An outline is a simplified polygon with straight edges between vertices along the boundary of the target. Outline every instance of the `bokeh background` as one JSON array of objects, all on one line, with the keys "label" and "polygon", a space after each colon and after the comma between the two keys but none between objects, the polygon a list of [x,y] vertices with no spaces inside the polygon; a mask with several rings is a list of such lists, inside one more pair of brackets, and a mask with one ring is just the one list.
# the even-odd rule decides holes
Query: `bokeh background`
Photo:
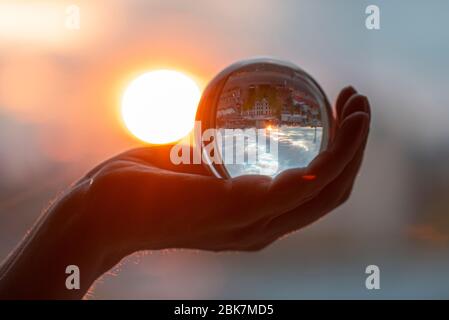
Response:
[{"label": "bokeh background", "polygon": [[[372,130],[364,163],[350,200],[318,223],[285,238],[258,253],[212,253],[174,250],[136,254],[98,281],[90,298],[212,298],[449,298],[449,62],[448,1],[303,0],[175,1],[112,0],[88,1],[16,1],[0,0],[0,259],[5,258],[53,198],[100,160],[140,144],[125,129],[118,115],[120,96],[127,82],[142,71],[161,67],[172,68],[189,73],[203,86],[220,70],[236,60],[257,55],[272,55],[295,62],[314,76],[333,101],[342,87],[351,84],[370,98],[373,110]],[[368,291],[365,287],[365,267],[371,264],[379,265],[381,272],[381,290]],[[373,32],[365,28],[365,9],[370,3],[380,6],[381,29]],[[65,28],[66,9],[69,4],[79,5],[81,18],[79,31]]]}]

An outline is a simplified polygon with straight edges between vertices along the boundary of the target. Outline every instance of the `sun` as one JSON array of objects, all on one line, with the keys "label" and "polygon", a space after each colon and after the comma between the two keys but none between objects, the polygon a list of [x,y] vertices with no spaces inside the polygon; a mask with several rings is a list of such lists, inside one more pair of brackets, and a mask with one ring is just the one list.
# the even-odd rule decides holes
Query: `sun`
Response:
[{"label": "sun", "polygon": [[127,129],[135,136],[139,139],[145,142],[155,144],[163,144],[179,140],[186,136],[193,128],[197,106],[200,98],[200,89],[196,82],[186,75],[180,72],[172,70],[153,70],[145,73],[139,76],[130,83],[124,92],[121,103],[121,115]]}]

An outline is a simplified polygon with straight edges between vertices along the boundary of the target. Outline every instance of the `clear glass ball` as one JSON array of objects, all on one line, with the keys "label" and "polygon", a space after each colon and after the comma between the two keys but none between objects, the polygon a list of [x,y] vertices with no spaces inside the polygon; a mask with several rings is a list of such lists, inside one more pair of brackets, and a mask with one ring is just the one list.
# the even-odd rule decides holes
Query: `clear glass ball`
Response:
[{"label": "clear glass ball", "polygon": [[287,169],[305,167],[321,152],[329,145],[333,131],[333,119],[331,107],[325,94],[319,85],[311,76],[294,64],[271,58],[258,58],[241,61],[233,64],[222,71],[210,82],[202,96],[197,113],[197,120],[201,121],[200,138],[203,156],[209,169],[218,177],[229,178],[250,174],[258,174],[274,176]]}]

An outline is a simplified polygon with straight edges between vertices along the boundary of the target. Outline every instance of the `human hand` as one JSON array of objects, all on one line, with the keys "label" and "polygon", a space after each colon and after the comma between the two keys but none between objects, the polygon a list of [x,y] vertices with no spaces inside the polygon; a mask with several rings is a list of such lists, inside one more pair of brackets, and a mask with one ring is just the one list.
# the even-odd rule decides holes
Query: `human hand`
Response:
[{"label": "human hand", "polygon": [[[0,269],[0,298],[81,298],[94,281],[117,263],[125,256],[139,250],[155,250],[169,248],[188,248],[217,251],[231,250],[246,251],[260,250],[287,233],[303,228],[328,213],[348,199],[361,164],[369,130],[370,110],[367,98],[358,94],[350,86],[341,91],[336,103],[336,135],[329,148],[315,158],[307,168],[290,169],[273,178],[256,175],[242,176],[228,180],[220,179],[210,175],[202,165],[173,165],[169,159],[171,145],[147,147],[128,151],[106,161],[89,172],[54,203],[21,244],[8,258]],[[69,265],[77,265],[82,273],[80,290],[67,290],[65,268]]]},{"label": "human hand", "polygon": [[218,251],[227,250],[259,250],[285,234],[299,229],[313,222],[343,203],[349,196],[361,163],[368,134],[370,110],[366,97],[357,94],[352,87],[343,89],[336,103],[337,131],[334,141],[328,150],[321,154],[306,168],[286,170],[275,178],[256,175],[249,175],[227,180],[217,178],[209,175],[202,165],[186,164],[175,165],[170,162],[170,145],[149,147],[128,151],[105,162],[86,175],[80,182],[90,181],[85,198],[85,218],[91,220],[87,224],[93,227],[104,243],[105,248],[120,248],[124,254],[146,249],[153,250],[167,248],[189,248]]}]

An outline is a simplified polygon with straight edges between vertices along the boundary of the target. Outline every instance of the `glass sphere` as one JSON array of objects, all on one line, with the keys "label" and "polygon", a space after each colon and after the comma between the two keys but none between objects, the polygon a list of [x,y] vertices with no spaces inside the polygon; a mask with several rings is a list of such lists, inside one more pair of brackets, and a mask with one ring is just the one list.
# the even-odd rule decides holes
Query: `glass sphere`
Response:
[{"label": "glass sphere", "polygon": [[201,121],[201,142],[203,156],[209,169],[218,177],[230,178],[248,174],[258,174],[274,176],[286,169],[306,167],[319,153],[326,149],[332,137],[333,123],[332,110],[324,92],[315,80],[303,70],[291,63],[270,58],[257,58],[237,62],[220,72],[209,84],[203,94],[198,109],[197,120]]}]

